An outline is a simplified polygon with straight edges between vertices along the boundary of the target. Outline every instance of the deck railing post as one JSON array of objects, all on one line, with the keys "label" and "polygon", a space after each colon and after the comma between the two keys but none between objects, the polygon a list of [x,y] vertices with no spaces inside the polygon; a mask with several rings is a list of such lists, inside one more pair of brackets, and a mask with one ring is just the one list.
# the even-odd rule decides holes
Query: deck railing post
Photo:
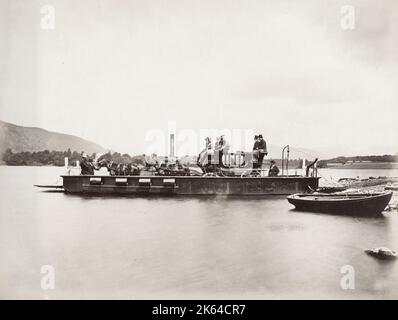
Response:
[{"label": "deck railing post", "polygon": [[287,164],[286,162],[287,176],[288,174],[288,167],[289,157],[290,149],[289,145],[286,145],[282,150],[282,160],[281,171],[281,175],[284,176],[285,168],[285,149],[287,152]]}]

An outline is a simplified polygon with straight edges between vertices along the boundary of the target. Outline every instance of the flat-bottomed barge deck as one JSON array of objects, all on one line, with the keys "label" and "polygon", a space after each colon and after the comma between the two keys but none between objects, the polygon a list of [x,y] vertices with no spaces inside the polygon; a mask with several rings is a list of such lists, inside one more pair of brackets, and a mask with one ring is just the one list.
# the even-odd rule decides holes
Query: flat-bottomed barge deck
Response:
[{"label": "flat-bottomed barge deck", "polygon": [[240,177],[188,176],[116,176],[62,175],[64,192],[78,194],[154,194],[189,195],[288,195],[301,192],[302,193],[309,192],[318,188],[319,177],[290,176],[268,177]]}]

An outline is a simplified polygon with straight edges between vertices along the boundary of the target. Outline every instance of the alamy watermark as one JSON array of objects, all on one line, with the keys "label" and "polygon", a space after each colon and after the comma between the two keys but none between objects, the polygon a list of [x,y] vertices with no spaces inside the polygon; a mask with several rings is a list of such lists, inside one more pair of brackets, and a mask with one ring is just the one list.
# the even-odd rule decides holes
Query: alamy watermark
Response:
[{"label": "alamy watermark", "polygon": [[351,5],[343,5],[340,10],[341,16],[340,21],[340,25],[343,30],[353,30],[355,27],[355,7]]},{"label": "alamy watermark", "polygon": [[355,270],[353,266],[349,265],[345,265],[341,267],[340,272],[341,274],[345,274],[341,277],[340,283],[340,287],[344,290],[354,290],[355,288]]},{"label": "alamy watermark", "polygon": [[40,8],[40,12],[41,16],[40,25],[43,30],[51,30],[55,29],[55,10],[54,6],[47,4],[45,5],[44,5]]},{"label": "alamy watermark", "polygon": [[[241,129],[237,128],[233,129],[219,129],[203,128],[196,130],[187,128],[177,129],[177,123],[174,121],[168,121],[167,130],[165,130],[158,128],[152,128],[146,131],[145,137],[146,145],[145,154],[149,155],[153,154],[162,155],[172,153],[178,156],[193,155],[205,147],[205,139],[209,137],[213,145],[220,136],[224,136],[224,138],[228,143],[230,151],[238,151],[251,150],[253,144],[253,140],[255,132],[251,129]],[[261,131],[255,134],[263,134]],[[170,144],[171,136],[173,140]]]},{"label": "alamy watermark", "polygon": [[51,265],[43,265],[40,270],[40,272],[42,275],[40,281],[40,286],[42,290],[54,290],[55,288],[55,270],[53,266]]}]

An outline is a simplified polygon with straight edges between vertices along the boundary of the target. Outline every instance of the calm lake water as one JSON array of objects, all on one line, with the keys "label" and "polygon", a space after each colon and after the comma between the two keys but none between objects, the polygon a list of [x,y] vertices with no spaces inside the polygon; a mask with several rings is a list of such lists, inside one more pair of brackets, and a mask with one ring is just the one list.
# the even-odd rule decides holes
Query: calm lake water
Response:
[{"label": "calm lake water", "polygon": [[[63,172],[63,168],[43,167],[12,167],[0,166],[0,298],[67,299],[112,298],[127,299],[150,298],[252,298],[257,299],[304,298],[349,299],[360,298],[398,298],[398,262],[380,261],[363,253],[365,248],[383,245],[398,250],[398,213],[389,213],[383,218],[357,218],[298,212],[283,197],[251,198],[202,197],[198,198],[159,198],[85,197],[43,192],[34,188],[33,184],[54,184]],[[320,170],[321,175],[328,179],[341,177],[398,176],[398,170]],[[351,265],[355,271],[355,290],[343,290],[340,285],[342,276],[341,267]],[[40,271],[43,265],[53,266],[55,273],[55,289],[43,290],[40,285],[43,275]]]}]

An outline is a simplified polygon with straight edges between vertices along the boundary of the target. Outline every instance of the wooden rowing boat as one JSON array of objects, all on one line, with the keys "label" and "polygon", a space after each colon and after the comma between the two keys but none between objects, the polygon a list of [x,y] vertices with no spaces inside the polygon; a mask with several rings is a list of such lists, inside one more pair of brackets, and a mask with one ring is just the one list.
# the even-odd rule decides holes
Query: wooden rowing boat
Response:
[{"label": "wooden rowing boat", "polygon": [[297,210],[306,211],[339,214],[350,215],[373,216],[380,214],[386,207],[390,201],[392,196],[392,192],[383,192],[381,193],[346,193],[324,194],[296,194],[288,196],[287,200],[296,207]]}]

